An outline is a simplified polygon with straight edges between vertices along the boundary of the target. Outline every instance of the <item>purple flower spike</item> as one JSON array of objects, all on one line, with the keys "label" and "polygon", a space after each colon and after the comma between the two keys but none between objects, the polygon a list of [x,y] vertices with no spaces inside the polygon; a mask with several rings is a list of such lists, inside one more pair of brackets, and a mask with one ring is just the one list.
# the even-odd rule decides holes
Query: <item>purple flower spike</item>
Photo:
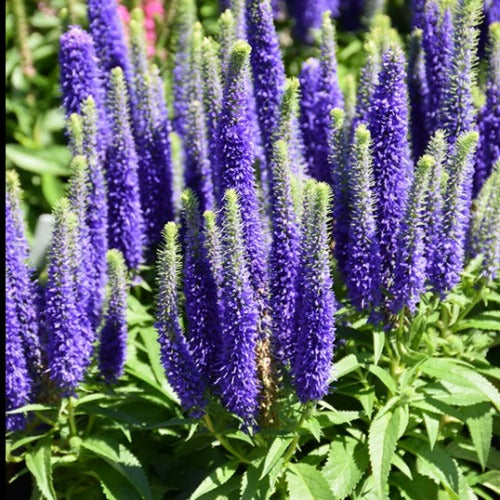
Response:
[{"label": "purple flower spike", "polygon": [[80,107],[83,101],[90,97],[92,97],[101,111],[103,104],[104,94],[101,84],[98,62],[92,37],[79,26],[72,26],[60,37],[60,47],[59,56],[62,99],[67,118],[73,113],[80,113]]},{"label": "purple flower spike", "polygon": [[[219,46],[213,39],[205,37],[202,44],[202,49],[203,53],[202,62],[203,96],[204,110],[206,118],[207,134],[209,149],[210,162],[213,168],[217,161],[217,144],[216,137],[218,125],[218,120],[222,105],[222,92],[221,71],[218,53],[219,53]],[[214,172],[212,172],[212,182],[215,186],[217,182]]]},{"label": "purple flower spike", "polygon": [[428,134],[432,136],[438,129],[443,127],[445,118],[444,101],[446,92],[449,82],[451,60],[453,53],[453,26],[451,13],[448,8],[442,15],[440,11],[440,6],[433,0],[427,3],[424,13],[422,31],[422,45],[424,53],[426,80],[428,88],[426,121]]},{"label": "purple flower spike", "polygon": [[86,99],[93,98],[96,109],[97,127],[99,131],[96,147],[101,158],[103,157],[109,136],[104,104],[105,95],[100,71],[92,37],[78,26],[71,26],[68,31],[61,36],[59,56],[62,99],[63,106],[67,117],[74,113],[82,113],[82,106]]},{"label": "purple flower spike", "polygon": [[126,359],[127,339],[128,334],[126,318],[127,302],[127,274],[125,262],[121,253],[117,249],[108,250],[107,257],[108,279],[106,308],[104,316],[104,323],[100,333],[99,360],[99,370],[107,383],[114,383],[123,373]]},{"label": "purple flower spike", "polygon": [[320,65],[321,69],[316,106],[315,129],[315,139],[314,172],[316,178],[321,181],[331,183],[331,174],[328,161],[328,136],[330,128],[330,113],[335,108],[343,108],[343,97],[338,84],[337,73],[335,30],[329,12],[325,12],[323,16],[323,22],[321,32],[321,56]]},{"label": "purple flower spike", "polygon": [[419,29],[412,33],[409,42],[408,86],[409,88],[409,100],[411,107],[411,129],[412,149],[413,157],[416,161],[423,153],[428,140],[426,125],[427,125],[428,99],[428,89],[425,71],[424,56],[422,48],[422,33]]},{"label": "purple flower spike", "polygon": [[111,77],[110,73],[113,68],[119,67],[123,70],[127,83],[131,84],[131,77],[132,77],[126,40],[124,30],[119,17],[116,0],[87,0],[87,7],[90,32],[94,41],[98,58],[99,58],[101,71],[105,79],[105,88],[109,91],[111,84]]},{"label": "purple flower spike", "polygon": [[405,305],[412,314],[419,300],[420,295],[424,290],[426,278],[426,273],[424,216],[425,196],[429,186],[429,174],[435,162],[431,156],[425,154],[418,162],[415,175],[408,199],[405,216],[401,224],[399,236],[399,243],[394,274],[394,281],[392,285],[392,300],[391,309],[396,315]]},{"label": "purple flower spike", "polygon": [[469,236],[469,246],[468,253],[471,258],[475,257],[481,253],[483,257],[482,266],[482,274],[486,279],[495,280],[498,275],[500,267],[500,234],[498,230],[500,226],[500,159],[493,167],[493,171],[483,185],[475,202],[475,209],[472,215]]},{"label": "purple flower spike", "polygon": [[226,191],[223,218],[222,238],[223,276],[220,301],[221,319],[220,375],[219,382],[221,397],[226,408],[240,417],[247,423],[251,422],[257,411],[258,401],[258,391],[256,349],[257,335],[258,313],[250,280],[250,271],[247,261],[247,254],[244,244],[243,224],[236,191],[232,189]]},{"label": "purple flower spike", "polygon": [[375,198],[373,190],[373,180],[372,159],[370,153],[370,134],[365,125],[361,123],[356,130],[351,151],[349,185],[349,210],[350,214],[349,237],[347,251],[346,282],[350,297],[354,305],[361,310],[372,310],[381,305],[381,296],[380,253],[376,230],[375,205]]},{"label": "purple flower spike", "polygon": [[255,175],[253,167],[254,153],[254,147],[251,124],[248,118],[248,100],[249,62],[250,46],[242,41],[238,41],[233,46],[227,80],[224,91],[222,111],[219,120],[218,143],[219,150],[218,157],[221,185],[218,192],[224,193],[228,189],[235,189],[238,193],[243,223],[244,238],[251,269],[251,277],[255,292],[262,293],[267,287],[267,277],[266,250],[264,240],[264,229],[260,214],[255,182]]},{"label": "purple flower spike", "polygon": [[449,176],[444,208],[443,232],[440,245],[440,264],[441,274],[436,281],[437,291],[443,294],[452,288],[459,282],[464,263],[465,245],[465,240],[469,222],[472,186],[474,153],[478,139],[478,132],[470,132],[461,135],[456,141],[454,156],[451,160],[449,168]]},{"label": "purple flower spike", "polygon": [[424,11],[426,0],[412,0],[411,2],[412,20],[411,18],[412,28],[422,28],[424,23]]},{"label": "purple flower spike", "polygon": [[16,335],[20,337],[29,372],[34,381],[39,379],[42,369],[42,352],[39,334],[39,321],[37,317],[37,285],[34,279],[34,270],[30,267],[29,258],[29,249],[25,233],[25,225],[21,208],[21,192],[19,184],[19,179],[16,172],[9,169],[6,174],[6,210],[5,214],[6,244],[5,262],[6,266],[6,285],[8,289],[6,295],[8,301],[14,303],[16,328],[20,330]]},{"label": "purple flower spike", "polygon": [[107,167],[106,172],[108,192],[109,225],[108,229],[109,247],[117,249],[121,251],[130,269],[137,269],[143,260],[143,221],[139,195],[139,185],[137,173],[138,163],[129,120],[128,95],[122,68],[115,68],[112,72],[112,85],[109,97],[109,108],[111,112],[112,137],[107,154]]},{"label": "purple flower spike", "polygon": [[180,324],[179,295],[181,264],[180,250],[178,240],[178,231],[174,222],[168,222],[164,230],[164,245],[160,251],[157,271],[159,288],[157,300],[157,321],[155,325],[158,332],[162,363],[169,382],[180,398],[183,408],[196,417],[200,417],[206,404],[205,394],[206,386],[202,374],[196,364]]},{"label": "purple flower spike", "polygon": [[321,69],[319,61],[314,58],[309,58],[303,65],[299,77],[301,93],[300,106],[300,126],[304,145],[305,157],[308,167],[308,172],[311,176],[314,172],[315,150],[315,143],[316,139],[315,132],[315,121]]},{"label": "purple flower spike", "polygon": [[490,174],[494,164],[500,157],[500,23],[491,24],[490,30],[489,65],[486,86],[486,101],[479,115],[478,120],[480,139],[477,154],[474,182],[473,195],[477,195],[483,184]]},{"label": "purple flower spike", "polygon": [[[6,296],[5,323],[6,327],[5,334],[5,404],[6,411],[14,410],[29,403],[32,389],[32,380],[29,374],[23,348],[21,336],[21,325],[18,318],[15,301],[11,299],[11,283],[14,278],[6,268]],[[21,430],[25,427],[26,420],[24,415],[20,413],[6,416],[6,428],[7,432]]]},{"label": "purple flower spike", "polygon": [[443,209],[445,190],[444,176],[447,158],[448,145],[443,130],[438,130],[431,139],[426,152],[435,159],[429,175],[429,188],[424,210],[425,246],[426,270],[428,281],[432,288],[436,289],[439,278],[442,272],[441,265],[440,244],[443,233]]},{"label": "purple flower spike", "polygon": [[345,114],[340,108],[334,108],[330,114],[331,121],[328,140],[329,142],[329,163],[333,188],[334,197],[333,202],[333,226],[332,230],[334,241],[334,254],[340,270],[345,276],[349,273],[346,269],[347,257],[347,250],[349,235],[349,191],[348,178],[349,169],[346,164],[347,160],[344,129]]},{"label": "purple flower spike", "polygon": [[299,400],[303,403],[320,399],[327,394],[331,372],[335,331],[334,319],[335,303],[330,272],[328,231],[330,207],[330,187],[323,183],[317,184],[310,180],[306,185],[304,214],[301,241],[297,292],[298,296],[296,312],[296,332],[294,340],[294,358],[292,364],[293,381]]},{"label": "purple flower spike", "polygon": [[96,149],[98,137],[97,111],[94,99],[90,98],[83,102],[81,107],[83,134],[83,148],[82,153],[85,157],[88,167],[88,191],[86,219],[89,230],[89,234],[91,257],[90,275],[92,284],[91,305],[91,317],[96,319],[93,325],[96,329],[100,321],[106,277],[106,254],[108,247],[107,235],[108,229],[108,216],[107,193],[104,175],[104,165],[97,153]]},{"label": "purple flower spike", "polygon": [[272,204],[271,208],[272,230],[272,243],[270,260],[271,288],[271,308],[273,319],[272,328],[275,341],[275,353],[284,365],[291,360],[292,337],[294,329],[294,320],[296,296],[296,279],[297,275],[299,235],[298,223],[293,204],[290,179],[291,169],[287,143],[281,140],[275,143],[273,159],[271,163],[271,188]]},{"label": "purple flower spike", "polygon": [[135,74],[134,84],[135,104],[133,127],[138,161],[138,171],[141,205],[144,219],[146,243],[151,253],[161,240],[161,232],[165,222],[174,219],[171,152],[169,135],[170,129],[163,92],[163,84],[156,67],[148,69],[143,25],[138,10],[134,10],[134,17],[130,23],[132,58]]},{"label": "purple flower spike", "polygon": [[227,8],[231,10],[235,20],[235,34],[237,39],[247,40],[247,0],[229,0]]},{"label": "purple flower spike", "polygon": [[214,192],[212,168],[210,160],[210,152],[208,138],[207,121],[203,104],[204,92],[202,74],[202,28],[200,23],[195,23],[191,44],[191,99],[188,105],[186,124],[186,134],[184,147],[186,160],[184,176],[186,186],[194,191],[200,202],[202,212],[214,208]]},{"label": "purple flower spike", "polygon": [[475,123],[475,110],[473,105],[472,90],[475,84],[476,76],[475,67],[477,50],[478,34],[477,26],[480,18],[481,10],[481,3],[474,0],[458,0],[457,11],[455,18],[454,35],[454,51],[450,62],[449,77],[442,106],[443,112],[443,125],[452,146],[461,134],[473,130]]},{"label": "purple flower spike", "polygon": [[382,285],[387,288],[392,274],[397,245],[397,235],[404,210],[410,177],[409,149],[407,140],[408,134],[408,111],[405,79],[406,79],[404,55],[399,48],[391,47],[384,55],[378,83],[373,93],[368,120],[368,126],[372,139],[373,168],[377,203],[376,209],[377,227],[382,263]]},{"label": "purple flower spike", "polygon": [[366,58],[365,63],[361,71],[357,95],[355,111],[355,116],[351,127],[353,135],[359,123],[367,124],[370,110],[370,104],[374,90],[378,82],[378,74],[380,70],[380,58],[377,47],[373,40],[369,40],[365,45]]},{"label": "purple flower spike", "polygon": [[252,49],[250,57],[258,119],[264,148],[268,164],[271,159],[273,144],[272,138],[277,129],[280,116],[280,106],[285,85],[285,71],[279,46],[279,42],[273,22],[273,15],[270,0],[247,0],[247,22],[248,40]]},{"label": "purple flower spike", "polygon": [[88,166],[84,156],[75,156],[72,160],[70,167],[71,175],[69,187],[69,198],[71,211],[77,216],[76,239],[74,251],[78,253],[79,258],[74,260],[75,266],[75,279],[77,294],[77,302],[83,310],[84,321],[88,323],[88,327],[85,329],[90,335],[88,340],[89,344],[93,344],[95,337],[95,333],[94,324],[99,324],[99,317],[93,317],[94,305],[91,300],[93,292],[93,283],[91,279],[93,271],[92,253],[89,229],[87,222],[88,196]]},{"label": "purple flower spike", "polygon": [[71,212],[69,202],[62,198],[54,208],[55,223],[49,257],[47,284],[45,290],[45,308],[44,312],[45,326],[48,335],[47,344],[47,355],[50,378],[59,389],[66,395],[71,395],[82,381],[90,361],[92,347],[85,310],[81,307],[77,290],[77,272],[79,264],[78,239],[78,234],[77,230],[78,222],[76,214]]},{"label": "purple flower spike", "polygon": [[196,6],[194,0],[185,0],[179,2],[174,23],[174,58],[172,76],[174,113],[173,126],[174,129],[184,140],[186,128],[186,120],[191,88],[190,83],[191,79],[190,48],[193,26],[196,20]]},{"label": "purple flower spike", "polygon": [[287,79],[283,96],[280,108],[280,116],[279,125],[275,136],[277,140],[284,140],[287,145],[291,171],[294,175],[300,178],[304,176],[306,169],[306,165],[304,157],[304,147],[299,122],[299,99],[298,95],[299,89],[299,80],[294,77]]},{"label": "purple flower spike", "polygon": [[221,241],[220,231],[217,225],[215,212],[211,211],[207,211],[203,214],[204,224],[204,244],[210,268],[210,271],[215,280],[217,293],[219,296],[220,289],[222,282],[222,264]]},{"label": "purple flower spike", "polygon": [[338,16],[338,0],[287,0],[288,8],[291,16],[294,20],[294,34],[303,41],[311,44],[314,40],[314,30],[318,30],[321,26],[323,13],[328,10],[332,11],[334,17]]},{"label": "purple flower spike", "polygon": [[212,385],[216,379],[215,365],[217,361],[216,354],[220,341],[218,327],[220,323],[219,319],[217,302],[216,283],[211,269],[205,244],[205,236],[203,232],[199,204],[192,190],[186,189],[182,195],[182,207],[181,218],[183,226],[183,242],[184,266],[183,270],[184,282],[185,308],[189,343],[194,360],[203,378]]}]

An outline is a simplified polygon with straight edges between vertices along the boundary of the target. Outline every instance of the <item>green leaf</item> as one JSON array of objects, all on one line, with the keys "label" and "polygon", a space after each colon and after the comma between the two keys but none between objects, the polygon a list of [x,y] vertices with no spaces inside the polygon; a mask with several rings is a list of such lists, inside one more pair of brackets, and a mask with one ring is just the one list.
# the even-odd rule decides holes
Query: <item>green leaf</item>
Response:
[{"label": "green leaf", "polygon": [[357,358],[354,354],[350,354],[334,364],[334,373],[337,379],[339,379],[344,376],[360,367],[360,364]]},{"label": "green leaf", "polygon": [[302,463],[289,464],[289,469],[286,476],[288,485],[288,489],[290,496],[290,500],[333,500],[333,495],[326,480],[318,469],[310,465]]},{"label": "green leaf", "polygon": [[427,433],[429,438],[429,442],[431,450],[433,449],[438,437],[439,432],[440,420],[440,416],[435,414],[430,414],[426,412],[422,412],[422,414]]},{"label": "green leaf", "polygon": [[141,496],[131,488],[128,482],[124,481],[122,475],[104,461],[92,463],[92,470],[97,476],[101,485],[104,494],[107,500],[120,500],[124,499],[131,500],[141,500]]},{"label": "green leaf", "polygon": [[315,416],[313,416],[304,422],[303,421],[302,429],[303,429],[308,432],[315,438],[317,442],[320,442],[321,438],[322,430],[318,420]]},{"label": "green leaf", "polygon": [[491,470],[487,472],[477,476],[471,482],[471,486],[473,485],[480,484],[490,489],[496,493],[496,495],[500,497],[500,470]]},{"label": "green leaf", "polygon": [[160,385],[164,384],[166,379],[164,369],[162,363],[161,364],[160,347],[157,338],[157,333],[155,329],[141,329],[140,333],[147,351],[151,367],[156,378]]},{"label": "green leaf", "polygon": [[268,474],[278,461],[283,455],[288,448],[293,439],[289,438],[285,439],[280,438],[276,438],[271,445],[259,470],[260,474],[258,479],[261,480]]},{"label": "green leaf", "polygon": [[41,175],[41,187],[44,197],[48,204],[52,206],[56,204],[57,201],[65,195],[65,186],[58,177],[51,174],[45,174],[45,173]]},{"label": "green leaf", "polygon": [[368,440],[370,460],[372,468],[376,490],[380,497],[384,496],[385,487],[389,473],[393,456],[399,436],[401,416],[401,410],[397,407],[393,409],[386,410],[387,404],[378,413],[370,425]]},{"label": "green leaf", "polygon": [[340,441],[336,441],[332,443],[326,464],[322,470],[324,476],[336,498],[345,498],[352,492],[362,477],[369,465],[369,460],[367,446],[350,437],[342,437]]},{"label": "green leaf", "polygon": [[387,388],[393,395],[397,393],[397,388],[396,384],[394,380],[389,373],[382,368],[378,366],[374,365],[369,365],[369,371],[379,379]]},{"label": "green leaf", "polygon": [[497,410],[500,410],[500,394],[496,388],[486,378],[469,368],[447,359],[433,358],[422,363],[421,370],[428,375],[438,379],[447,381],[455,385],[474,389],[484,395],[496,406]]},{"label": "green leaf", "polygon": [[417,457],[416,468],[419,473],[430,478],[438,484],[443,485],[452,496],[458,500],[458,496],[460,476],[456,463],[448,453],[441,447],[437,445],[431,450],[428,443],[414,439],[402,441],[400,446],[414,454]]},{"label": "green leaf", "polygon": [[49,174],[63,176],[69,176],[69,164],[71,155],[69,151],[66,147],[53,145],[39,150],[31,150],[23,147],[17,144],[6,144],[6,158],[11,161],[18,167],[24,170],[39,174]]},{"label": "green leaf", "polygon": [[49,500],[56,500],[57,497],[54,488],[52,481],[51,454],[51,441],[47,439],[47,440],[40,441],[34,449],[27,452],[25,456],[26,465],[35,479],[38,488],[43,497]]},{"label": "green leaf", "polygon": [[382,330],[373,329],[373,334],[374,357],[374,365],[378,365],[381,356],[383,351],[385,340],[385,332]]},{"label": "green leaf", "polygon": [[462,408],[461,411],[464,415],[465,421],[470,433],[472,441],[477,452],[478,458],[483,469],[485,469],[490,449],[493,432],[493,418],[492,409],[489,403],[481,403]]},{"label": "green leaf", "polygon": [[209,495],[214,490],[228,481],[235,473],[239,465],[237,461],[231,461],[218,467],[211,472],[199,485],[190,497],[190,500],[199,499],[206,496],[207,499],[215,497]]},{"label": "green leaf", "polygon": [[148,500],[152,500],[152,493],[145,473],[138,459],[121,443],[114,441],[108,437],[90,438],[83,440],[81,446],[102,459],[123,476],[136,490],[143,499]]},{"label": "green leaf", "polygon": [[409,467],[403,459],[396,453],[393,454],[392,464],[397,468],[406,476],[410,479],[412,479],[413,475]]},{"label": "green leaf", "polygon": [[437,499],[438,495],[437,486],[434,481],[420,474],[414,474],[412,480],[400,473],[391,474],[390,483],[397,487],[400,494],[407,500],[422,500]]},{"label": "green leaf", "polygon": [[21,407],[14,410],[7,411],[6,413],[9,414],[15,414],[28,412],[33,411],[45,411],[56,410],[56,408],[52,405],[39,404],[35,403],[36,404],[29,404]]},{"label": "green leaf", "polygon": [[361,404],[365,412],[367,417],[370,418],[373,411],[373,407],[375,402],[376,396],[375,391],[373,387],[370,387],[359,390],[355,396]]},{"label": "green leaf", "polygon": [[467,329],[475,329],[491,331],[500,331],[500,311],[487,311],[489,312],[484,312],[472,318],[463,320],[457,323],[452,329],[455,332],[461,331]]},{"label": "green leaf", "polygon": [[323,411],[318,414],[316,418],[322,428],[331,427],[329,426],[345,424],[360,418],[360,415],[358,411]]}]

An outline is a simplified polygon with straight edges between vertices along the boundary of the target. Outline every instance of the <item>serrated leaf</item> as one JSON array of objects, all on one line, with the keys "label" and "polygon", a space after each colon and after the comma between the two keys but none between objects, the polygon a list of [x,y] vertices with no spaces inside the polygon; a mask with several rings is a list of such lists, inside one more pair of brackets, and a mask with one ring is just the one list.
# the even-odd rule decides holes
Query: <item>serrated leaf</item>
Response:
[{"label": "serrated leaf", "polygon": [[278,461],[283,455],[288,448],[293,439],[289,438],[285,439],[279,438],[275,438],[268,451],[262,464],[259,468],[259,480],[262,480],[271,470],[275,466]]},{"label": "serrated leaf", "polygon": [[342,440],[333,442],[330,449],[327,461],[322,470],[324,476],[336,498],[345,498],[350,494],[359,482],[368,467],[369,463],[368,451],[366,445],[350,437],[343,437]]},{"label": "serrated leaf", "polygon": [[428,443],[414,439],[402,441],[401,446],[408,450],[417,457],[416,468],[419,473],[430,478],[438,484],[442,485],[458,500],[459,482],[459,473],[456,463],[448,453],[441,447],[437,445],[431,450]]},{"label": "serrated leaf", "polygon": [[139,460],[121,443],[116,442],[107,437],[83,439],[81,446],[95,455],[102,459],[129,481],[143,499],[152,500],[152,493],[145,473]]},{"label": "serrated leaf", "polygon": [[333,500],[333,495],[326,480],[318,469],[310,465],[301,463],[290,464],[286,475],[290,500]]},{"label": "serrated leaf", "polygon": [[30,404],[5,412],[8,414],[16,414],[28,412],[33,411],[45,411],[56,410],[56,409],[53,405],[49,405],[34,403],[36,404]]},{"label": "serrated leaf", "polygon": [[490,489],[496,493],[500,498],[500,470],[491,470],[475,477],[471,483],[473,485],[480,484]]},{"label": "serrated leaf", "polygon": [[231,461],[218,467],[211,472],[199,485],[190,497],[190,500],[198,499],[210,493],[214,490],[228,481],[235,473],[239,464],[235,461]]},{"label": "serrated leaf", "polygon": [[381,356],[383,351],[385,340],[385,332],[382,330],[374,329],[373,332],[374,359],[374,365],[378,365]]},{"label": "serrated leaf", "polygon": [[128,500],[141,500],[141,496],[131,488],[128,482],[124,481],[122,475],[104,461],[100,461],[92,464],[92,470],[98,477],[104,494],[107,500],[121,500],[126,498]]},{"label": "serrated leaf", "polygon": [[490,449],[493,432],[493,416],[490,404],[488,403],[481,403],[462,408],[461,411],[464,415],[465,421],[470,433],[472,441],[477,452],[478,458],[483,470],[485,469]]},{"label": "serrated leaf", "polygon": [[320,412],[317,416],[317,420],[322,428],[348,423],[359,418],[360,416],[358,411],[336,411],[324,411]]},{"label": "serrated leaf", "polygon": [[43,497],[49,500],[56,500],[57,497],[54,488],[52,480],[51,455],[51,444],[50,440],[43,440],[38,443],[34,450],[27,452],[25,456],[26,465],[34,478],[38,488]]},{"label": "serrated leaf", "polygon": [[394,453],[392,461],[392,464],[398,469],[406,476],[410,479],[413,479],[413,475],[410,469],[404,460],[396,453]]},{"label": "serrated leaf", "polygon": [[440,380],[444,380],[458,386],[462,386],[472,388],[483,394],[496,406],[497,410],[500,410],[500,394],[496,388],[484,377],[471,369],[447,359],[433,358],[424,362],[421,366],[421,370],[425,373]]},{"label": "serrated leaf", "polygon": [[472,318],[463,320],[459,322],[454,326],[452,330],[456,332],[461,331],[467,329],[475,329],[491,331],[500,331],[500,311],[489,311],[480,314]]},{"label": "serrated leaf", "polygon": [[376,397],[375,390],[371,387],[369,388],[363,389],[357,392],[355,396],[361,404],[368,418],[370,418],[373,411],[373,408]]},{"label": "serrated leaf", "polygon": [[391,465],[393,455],[395,450],[399,435],[401,415],[401,411],[398,407],[387,410],[385,406],[379,412],[371,423],[368,437],[369,453],[376,490],[380,497],[384,496],[384,492]]},{"label": "serrated leaf", "polygon": [[369,371],[379,379],[393,395],[397,393],[397,388],[396,383],[389,373],[382,368],[378,366],[374,365],[369,365]]},{"label": "serrated leaf", "polygon": [[334,364],[334,373],[337,379],[339,379],[344,376],[360,367],[360,364],[357,358],[354,354],[349,354]]},{"label": "serrated leaf", "polygon": [[429,439],[430,449],[433,449],[438,437],[439,432],[440,420],[440,416],[435,414],[430,414],[426,412],[422,412],[422,414],[427,433]]},{"label": "serrated leaf", "polygon": [[433,400],[434,404],[440,403],[449,406],[465,406],[482,402],[489,401],[489,398],[474,388],[458,386],[442,380],[439,384],[428,384],[422,388],[426,399]]},{"label": "serrated leaf", "polygon": [[305,421],[302,426],[302,428],[309,432],[315,439],[318,443],[319,443],[321,439],[322,429],[320,424],[315,416],[313,416]]},{"label": "serrated leaf", "polygon": [[412,480],[400,473],[391,474],[390,482],[397,487],[400,494],[407,500],[422,500],[437,499],[438,495],[437,486],[435,482],[428,478],[419,474],[415,474]]}]

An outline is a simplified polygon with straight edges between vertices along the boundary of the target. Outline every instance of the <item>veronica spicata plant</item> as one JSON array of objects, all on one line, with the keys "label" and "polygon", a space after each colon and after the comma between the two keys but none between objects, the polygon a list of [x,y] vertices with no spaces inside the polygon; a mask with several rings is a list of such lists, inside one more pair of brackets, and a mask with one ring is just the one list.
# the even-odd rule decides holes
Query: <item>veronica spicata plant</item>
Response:
[{"label": "veronica spicata plant", "polygon": [[[174,1],[156,26],[157,46],[168,45],[168,61],[147,49],[152,27],[137,9],[121,22],[115,1],[87,1],[88,33],[73,22],[60,38],[61,93],[71,157],[67,195],[53,206],[54,225],[46,264],[35,271],[29,262],[32,236],[22,217],[30,196],[21,197],[20,183],[11,169],[6,178],[6,417],[8,477],[14,487],[31,477],[34,496],[48,498],[216,498],[241,499],[494,498],[498,456],[491,444],[500,403],[494,359],[499,327],[499,159],[494,139],[498,133],[497,25],[490,25],[490,47],[478,68],[476,40],[480,6],[475,0],[412,2],[412,12],[391,1],[388,12],[405,11],[414,31],[406,49],[388,17],[377,15],[383,2],[285,2],[230,0],[217,23],[210,2]],[[363,47],[364,59],[357,87],[351,48]],[[342,31],[353,26],[367,30],[366,36]],[[291,35],[304,39],[308,46],[296,44]]]}]

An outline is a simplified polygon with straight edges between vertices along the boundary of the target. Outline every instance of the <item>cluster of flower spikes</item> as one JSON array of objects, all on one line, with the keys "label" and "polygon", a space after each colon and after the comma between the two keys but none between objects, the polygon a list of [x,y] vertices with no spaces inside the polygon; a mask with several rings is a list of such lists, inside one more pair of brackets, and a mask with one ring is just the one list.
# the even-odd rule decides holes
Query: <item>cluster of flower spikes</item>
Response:
[{"label": "cluster of flower spikes", "polygon": [[[483,275],[495,279],[499,268],[498,201],[498,152],[487,138],[498,136],[498,28],[492,24],[485,106],[478,115],[473,105],[471,83],[475,83],[476,28],[479,8],[475,0],[460,0],[449,14],[437,0],[422,3],[412,44],[409,79],[403,51],[386,17],[376,17],[367,38],[367,59],[361,75],[356,101],[343,97],[337,81],[335,35],[330,14],[323,14],[319,40],[319,58],[306,61],[299,79],[286,79],[269,0],[232,1],[221,17],[219,42],[204,36],[193,1],[180,2],[175,23],[175,51],[172,70],[174,116],[171,129],[159,70],[148,62],[141,13],[133,11],[127,41],[117,14],[115,0],[88,1],[90,33],[74,25],[60,38],[61,86],[73,158],[69,197],[54,208],[55,225],[46,284],[36,286],[26,262],[27,246],[17,236],[10,238],[14,258],[7,261],[11,302],[7,305],[9,361],[16,369],[8,383],[9,408],[16,408],[34,398],[36,374],[42,371],[62,394],[71,394],[82,382],[99,339],[98,366],[108,382],[118,379],[125,360],[126,273],[136,274],[141,263],[151,260],[159,244],[157,326],[164,370],[186,409],[200,416],[213,396],[247,423],[273,420],[272,410],[280,386],[290,379],[301,402],[320,399],[328,391],[335,333],[330,246],[354,307],[370,312],[371,321],[387,321],[404,308],[414,312],[421,294],[429,288],[443,295],[458,282],[466,259],[483,253]],[[33,305],[19,289],[23,279],[42,293]],[[7,197],[14,215],[11,232],[22,235],[19,206]],[[39,332],[25,329],[34,308],[39,307]],[[414,121],[426,125],[417,150]],[[438,44],[444,45],[442,63],[433,64]],[[20,414],[12,414],[11,429],[24,425]],[[170,146],[172,140],[181,141],[180,161]],[[30,359],[33,344],[40,345],[40,361]],[[431,88],[441,90],[436,105],[430,105]],[[478,171],[482,180],[473,190]]]}]

